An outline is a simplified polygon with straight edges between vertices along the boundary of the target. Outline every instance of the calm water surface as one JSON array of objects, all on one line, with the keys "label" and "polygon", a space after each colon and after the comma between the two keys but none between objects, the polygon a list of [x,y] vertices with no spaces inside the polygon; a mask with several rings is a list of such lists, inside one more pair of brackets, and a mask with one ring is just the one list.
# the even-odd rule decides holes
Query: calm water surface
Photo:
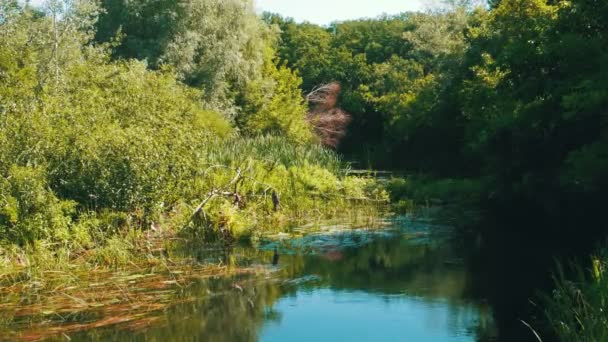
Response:
[{"label": "calm water surface", "polygon": [[195,299],[174,305],[162,313],[161,320],[147,329],[125,330],[119,326],[77,333],[70,336],[74,340],[209,341],[478,341],[494,340],[495,332],[491,310],[482,298],[476,297],[472,282],[462,248],[452,241],[450,229],[423,222],[407,220],[394,222],[387,229],[346,231],[337,227],[295,239],[277,237],[261,243],[255,248],[237,248],[216,254],[200,251],[200,261],[224,260],[268,269],[263,275],[199,280],[182,290],[181,296]]}]

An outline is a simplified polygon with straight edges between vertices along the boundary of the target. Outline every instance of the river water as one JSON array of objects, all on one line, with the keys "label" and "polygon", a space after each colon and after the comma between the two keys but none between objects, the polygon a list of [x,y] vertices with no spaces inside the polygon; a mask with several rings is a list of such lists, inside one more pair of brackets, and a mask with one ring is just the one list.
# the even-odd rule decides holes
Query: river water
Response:
[{"label": "river water", "polygon": [[292,234],[269,237],[254,247],[236,247],[229,251],[200,251],[200,262],[212,261],[231,262],[263,270],[260,274],[197,280],[183,289],[177,298],[190,298],[180,304],[179,300],[159,314],[159,320],[149,326],[123,329],[120,325],[70,334],[71,340],[197,341],[459,341],[490,341],[496,339],[496,329],[491,308],[480,293],[484,284],[476,284],[468,265],[466,248],[455,239],[451,229],[423,220],[395,219],[381,229],[345,229],[339,226],[327,227],[313,234],[299,235],[297,230]]}]

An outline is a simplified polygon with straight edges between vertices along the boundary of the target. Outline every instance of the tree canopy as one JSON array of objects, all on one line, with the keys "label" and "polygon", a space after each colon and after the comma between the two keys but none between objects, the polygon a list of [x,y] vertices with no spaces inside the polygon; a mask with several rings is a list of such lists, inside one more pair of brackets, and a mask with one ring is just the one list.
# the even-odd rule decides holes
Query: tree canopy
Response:
[{"label": "tree canopy", "polygon": [[354,117],[348,135],[339,149],[344,153],[365,166],[386,167],[451,177],[473,177],[487,180],[488,194],[505,200],[532,203],[537,210],[557,215],[563,208],[575,206],[573,198],[587,198],[588,204],[605,189],[606,151],[605,111],[607,79],[602,66],[606,59],[606,21],[608,14],[606,5],[596,1],[503,0],[490,2],[488,6],[468,1],[448,1],[444,6],[422,13],[412,13],[335,23],[326,28],[307,23],[301,24],[273,15],[265,15],[266,21],[277,24],[282,30],[279,54],[290,66],[300,72],[305,90],[319,83],[338,81],[344,90],[338,104]]}]

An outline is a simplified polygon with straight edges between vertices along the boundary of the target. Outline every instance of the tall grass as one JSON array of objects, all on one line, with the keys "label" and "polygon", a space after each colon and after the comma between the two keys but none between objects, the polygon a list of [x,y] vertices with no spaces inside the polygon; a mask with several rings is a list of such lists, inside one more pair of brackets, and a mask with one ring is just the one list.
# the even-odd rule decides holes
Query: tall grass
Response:
[{"label": "tall grass", "polygon": [[342,161],[341,157],[333,151],[317,144],[295,144],[281,137],[268,135],[248,138],[244,138],[237,136],[227,139],[215,139],[205,145],[205,155],[204,159],[211,163],[228,164],[236,165],[244,163],[247,158],[256,158],[260,160],[264,160],[287,167],[296,166],[302,166],[305,164],[318,165],[337,175],[342,174],[348,165]]},{"label": "tall grass", "polygon": [[[369,203],[356,206],[360,208],[367,204],[373,208],[377,200],[386,200],[387,196],[380,185],[373,180],[348,176],[345,171],[348,167],[335,152],[315,144],[296,144],[282,137],[264,136],[249,138],[234,136],[227,139],[212,139],[201,151],[199,163],[194,172],[197,181],[182,187],[186,190],[180,197],[181,206],[191,207],[205,199],[205,195],[230,182],[239,169],[243,179],[235,184],[236,191],[242,196],[241,206],[237,209],[234,204],[234,197],[214,197],[205,207],[208,220],[201,225],[191,221],[186,223],[188,217],[177,217],[177,225],[185,225],[189,231],[202,229],[208,232],[228,229],[233,237],[253,237],[268,231],[277,231],[293,225],[340,216],[353,207],[353,201],[369,199]],[[276,195],[280,203],[278,210],[274,206],[272,197]]]},{"label": "tall grass", "polygon": [[550,295],[545,296],[546,314],[549,322],[557,335],[562,341],[583,342],[608,341],[608,281],[605,276],[604,266],[607,259],[605,253],[600,257],[593,257],[590,263],[591,267],[587,269],[579,263],[574,263],[569,269],[567,273],[561,265],[554,276],[556,288]]},{"label": "tall grass", "polygon": [[[207,137],[191,150],[178,150],[179,155],[167,160],[166,154],[149,155],[145,158],[130,158],[128,153],[117,162],[114,153],[100,154],[95,152],[96,145],[90,146],[93,160],[81,155],[70,155],[74,159],[90,166],[62,171],[61,167],[53,167],[53,158],[45,169],[14,165],[0,183],[3,199],[0,211],[0,230],[4,231],[0,242],[7,250],[20,249],[33,252],[40,241],[49,246],[49,254],[58,256],[62,250],[75,257],[86,252],[90,262],[111,265],[126,264],[130,255],[137,252],[123,234],[129,231],[146,231],[151,228],[183,234],[186,238],[202,239],[210,242],[229,239],[253,239],[267,232],[275,232],[296,225],[352,215],[352,211],[362,209],[369,215],[378,211],[377,203],[388,196],[374,180],[347,176],[343,170],[349,167],[332,151],[316,144],[296,144],[282,137],[264,136],[248,138],[235,135],[225,137]],[[194,209],[215,191],[226,186],[238,171],[243,178],[227,191],[233,194],[216,196],[204,205],[204,220],[192,220]],[[7,267],[16,262],[16,254],[7,253],[4,259]],[[117,146],[118,151],[130,143],[121,141]],[[275,208],[272,196],[278,197],[279,207]],[[158,140],[151,148],[160,146]],[[174,143],[167,139],[167,146]],[[241,200],[235,202],[237,194]]]}]

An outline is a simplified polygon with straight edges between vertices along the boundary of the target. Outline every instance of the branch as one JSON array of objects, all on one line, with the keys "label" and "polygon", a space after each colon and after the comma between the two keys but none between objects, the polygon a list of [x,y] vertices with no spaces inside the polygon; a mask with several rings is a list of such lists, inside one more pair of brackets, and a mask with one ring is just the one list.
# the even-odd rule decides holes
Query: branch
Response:
[{"label": "branch", "polygon": [[228,193],[233,195],[235,193],[228,192],[227,189],[229,189],[240,181],[242,177],[241,174],[242,172],[240,168],[237,168],[235,177],[228,183],[219,189],[215,189],[208,193],[206,198],[198,205],[194,211],[190,221],[194,220],[194,218],[198,216],[208,202],[219,195],[223,195]]}]

